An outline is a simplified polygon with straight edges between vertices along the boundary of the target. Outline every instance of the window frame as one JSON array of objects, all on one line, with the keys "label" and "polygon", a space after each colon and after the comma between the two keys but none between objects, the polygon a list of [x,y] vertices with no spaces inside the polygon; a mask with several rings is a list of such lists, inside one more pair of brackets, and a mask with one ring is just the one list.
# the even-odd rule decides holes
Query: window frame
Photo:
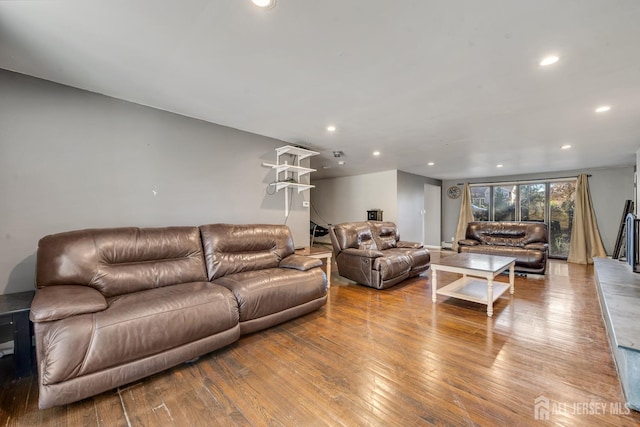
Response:
[{"label": "window frame", "polygon": [[[541,184],[545,184],[544,191],[544,218],[542,221],[538,220],[524,220],[527,222],[543,222],[550,228],[551,208],[550,202],[551,192],[551,184],[561,182],[573,182],[574,186],[577,182],[577,177],[565,177],[563,178],[541,179],[533,180],[513,181],[481,182],[468,184],[470,188],[477,187],[488,187],[489,191],[489,205],[487,215],[488,220],[478,219],[474,216],[474,221],[495,221],[495,200],[494,195],[496,187],[515,186],[515,218],[513,221],[518,222],[522,221],[521,190],[521,185]],[[553,258],[566,259],[566,257],[558,256],[552,256]],[[508,221],[498,221],[496,222],[510,222]]]}]

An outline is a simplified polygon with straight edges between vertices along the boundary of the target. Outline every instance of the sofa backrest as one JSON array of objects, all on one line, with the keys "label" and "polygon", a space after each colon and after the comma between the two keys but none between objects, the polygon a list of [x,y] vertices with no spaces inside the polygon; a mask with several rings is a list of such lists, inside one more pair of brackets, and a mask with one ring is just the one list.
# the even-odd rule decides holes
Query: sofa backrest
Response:
[{"label": "sofa backrest", "polygon": [[206,273],[199,230],[195,227],[129,228],[91,229],[73,231],[46,236],[40,240],[37,255],[36,287],[40,288],[57,285],[81,285],[93,287],[108,297],[174,284],[201,281],[206,281]]},{"label": "sofa backrest", "polygon": [[399,238],[397,227],[393,222],[371,221],[366,221],[362,222],[354,222],[337,224],[332,227],[332,242],[336,253],[348,248],[364,249],[383,250],[388,248],[397,246],[397,242]]},{"label": "sofa backrest", "polygon": [[541,222],[499,222],[477,221],[468,223],[466,234],[466,239],[473,239],[478,241],[482,244],[487,244],[501,246],[522,246],[532,243],[548,243],[548,234],[546,224]]},{"label": "sofa backrest", "polygon": [[398,229],[395,223],[387,221],[367,221],[372,231],[373,238],[376,243],[379,251],[395,247],[397,247],[397,243],[400,238]]},{"label": "sofa backrest", "polygon": [[225,224],[200,225],[200,229],[204,250],[208,279],[212,280],[229,274],[277,267],[282,259],[294,253],[295,249],[290,230],[286,225],[258,224],[241,225]]}]

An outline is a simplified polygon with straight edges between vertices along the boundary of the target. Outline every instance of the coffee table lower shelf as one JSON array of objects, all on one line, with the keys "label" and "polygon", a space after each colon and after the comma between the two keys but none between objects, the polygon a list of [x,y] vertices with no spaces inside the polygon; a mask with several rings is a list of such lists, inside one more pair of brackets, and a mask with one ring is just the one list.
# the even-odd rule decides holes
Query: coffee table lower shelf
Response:
[{"label": "coffee table lower shelf", "polygon": [[[487,282],[486,280],[465,276],[441,288],[437,289],[436,293],[438,294],[487,305]],[[510,288],[510,284],[499,282],[493,282],[493,296],[492,303],[496,301],[500,296]]]},{"label": "coffee table lower shelf", "polygon": [[[487,317],[493,317],[493,303],[508,289],[514,294],[514,273],[516,258],[482,254],[459,253],[454,255],[448,256],[431,265],[432,272],[431,276],[432,296],[433,303],[437,303],[437,295],[442,295],[487,305]],[[462,278],[456,280],[448,285],[438,288],[438,276],[441,271],[462,274]],[[494,280],[497,276],[507,270],[509,271],[509,283],[499,282]]]}]

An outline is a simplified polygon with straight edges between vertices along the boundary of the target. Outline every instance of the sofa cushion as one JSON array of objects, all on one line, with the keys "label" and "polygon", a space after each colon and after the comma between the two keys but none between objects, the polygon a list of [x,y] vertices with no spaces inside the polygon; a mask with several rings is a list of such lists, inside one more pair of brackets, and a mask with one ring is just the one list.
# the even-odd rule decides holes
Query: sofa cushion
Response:
[{"label": "sofa cushion", "polygon": [[522,247],[528,244],[538,242],[547,243],[547,229],[545,223],[531,222],[492,222],[476,221],[468,224],[465,236],[467,240],[475,240],[483,244],[498,246],[507,246]]},{"label": "sofa cushion", "polygon": [[377,240],[376,244],[380,250],[385,250],[398,247],[395,238],[392,236],[381,236],[376,239]]},{"label": "sofa cushion", "polygon": [[252,225],[212,224],[200,226],[208,276],[209,280],[236,273],[274,268],[278,267],[281,260],[294,253],[295,249],[289,228],[285,225],[258,224]]},{"label": "sofa cushion", "polygon": [[367,222],[355,222],[353,223],[345,223],[334,226],[333,230],[333,234],[340,249],[343,250],[348,248],[361,249],[377,250],[377,246],[374,247],[375,243],[371,230]]},{"label": "sofa cushion", "polygon": [[430,253],[428,249],[424,248],[412,249],[414,248],[402,248],[398,247],[398,248],[389,249],[387,252],[395,253],[399,253],[405,255],[409,257],[411,261],[411,269],[414,270],[420,269],[424,269],[430,265]]},{"label": "sofa cushion", "polygon": [[75,316],[52,322],[38,323],[38,327],[43,331],[44,359],[40,361],[42,384],[52,384],[127,363],[202,339],[238,326],[238,308],[233,294],[223,287],[206,282],[194,282],[152,289],[111,298],[107,309],[96,313]]},{"label": "sofa cushion", "polygon": [[279,265],[280,268],[287,268],[294,269],[302,271],[306,271],[316,267],[320,267],[324,264],[321,259],[300,255],[294,254],[290,255],[282,260]]},{"label": "sofa cushion", "polygon": [[358,249],[369,250],[379,250],[375,240],[370,229],[362,227],[357,230],[356,242]]},{"label": "sofa cushion", "polygon": [[109,297],[180,283],[206,281],[206,274],[199,231],[197,227],[129,228],[93,229],[74,231],[47,236],[40,240],[38,251],[36,282],[38,288],[54,285],[83,285],[92,287]]},{"label": "sofa cushion", "polygon": [[377,251],[378,249],[377,245],[374,240],[369,241],[371,242],[361,243],[358,248],[359,250],[372,251]]},{"label": "sofa cushion", "polygon": [[373,269],[379,271],[382,280],[385,281],[408,273],[411,269],[411,258],[407,255],[400,253],[394,253],[389,251],[383,256],[375,259],[373,263]]},{"label": "sofa cushion", "polygon": [[385,222],[371,221],[367,222],[372,230],[373,237],[377,245],[379,250],[384,250],[397,247],[397,242],[399,239],[398,231],[395,223],[387,221]]},{"label": "sofa cushion", "polygon": [[109,307],[105,298],[98,290],[86,286],[70,285],[59,285],[57,286],[50,286],[39,290],[35,295],[32,302],[29,315],[31,321],[36,322],[52,321],[62,319],[68,317],[82,314],[93,313],[104,310]]},{"label": "sofa cushion", "polygon": [[307,271],[301,271],[292,269],[272,268],[262,270],[242,272],[228,275],[215,279],[213,283],[226,287],[232,291],[238,302],[240,322],[251,320],[282,311],[322,297],[327,294],[326,280],[324,272],[318,267]]}]

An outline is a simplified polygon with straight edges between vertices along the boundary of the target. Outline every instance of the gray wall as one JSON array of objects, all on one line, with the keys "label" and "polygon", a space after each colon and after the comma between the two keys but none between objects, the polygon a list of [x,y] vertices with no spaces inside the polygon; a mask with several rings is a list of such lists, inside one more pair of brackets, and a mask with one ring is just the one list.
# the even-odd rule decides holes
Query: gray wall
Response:
[{"label": "gray wall", "polygon": [[[634,198],[634,169],[632,165],[628,167],[595,169],[587,170],[578,170],[552,173],[499,177],[465,180],[448,180],[443,182],[443,237],[454,236],[460,209],[461,198],[453,200],[446,197],[446,189],[453,185],[464,182],[475,183],[483,183],[532,180],[537,179],[549,179],[561,177],[576,176],[581,173],[585,173],[593,175],[589,179],[592,200],[600,232],[607,254],[611,255],[616,240],[625,200]],[[631,164],[636,159],[630,159]]]},{"label": "gray wall", "polygon": [[[284,191],[267,196],[268,183],[275,178],[275,172],[262,166],[262,162],[275,162],[275,148],[285,144],[280,141],[29,77],[0,69],[0,293],[12,293],[33,289],[35,256],[38,240],[46,234],[89,227],[198,225],[218,222],[241,223],[284,223]],[[302,199],[309,199],[309,191],[298,194],[293,192],[293,209],[287,221],[293,232],[296,246],[307,246],[309,237],[309,209],[302,207]]]},{"label": "gray wall", "polygon": [[[403,240],[422,242],[423,238],[422,223],[423,219],[421,211],[424,207],[424,183],[441,186],[441,181],[417,175],[395,170],[391,170],[383,172],[336,178],[317,180],[312,180],[312,184],[316,186],[311,192],[313,208],[311,214],[311,220],[323,226],[345,222],[366,220],[366,211],[372,209],[383,209],[383,220],[395,222],[398,226]],[[328,235],[315,240],[322,243],[329,243]]]},{"label": "gray wall", "polygon": [[423,229],[423,216],[422,211],[425,205],[424,194],[424,184],[441,185],[441,181],[401,171],[397,171],[397,177],[398,183],[397,187],[398,209],[397,223],[402,239],[406,241],[421,242],[424,240]]},{"label": "gray wall", "polygon": [[[311,191],[311,200],[313,208],[311,212],[311,220],[325,227],[329,224],[336,224],[344,222],[367,221],[367,210],[376,209],[383,209],[383,220],[396,222],[398,213],[397,192],[397,170],[391,170],[375,173],[317,180],[311,179],[311,184],[316,185]],[[330,243],[329,236],[323,236],[315,241],[323,243]]]}]

